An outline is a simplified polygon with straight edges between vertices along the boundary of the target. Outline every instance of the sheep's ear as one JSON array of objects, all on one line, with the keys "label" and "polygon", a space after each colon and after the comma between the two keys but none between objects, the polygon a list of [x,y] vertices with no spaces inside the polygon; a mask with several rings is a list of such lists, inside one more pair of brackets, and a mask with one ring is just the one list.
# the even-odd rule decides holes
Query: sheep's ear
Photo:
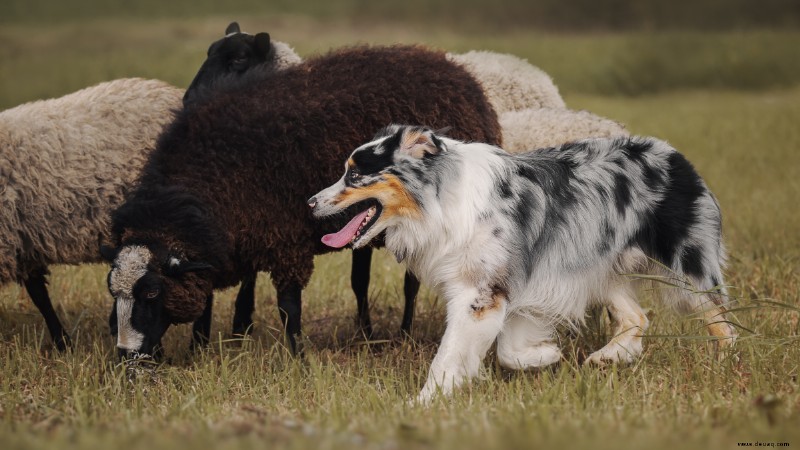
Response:
[{"label": "sheep's ear", "polygon": [[254,38],[255,47],[257,54],[267,59],[271,55],[272,49],[270,42],[270,34],[263,32],[256,34]]},{"label": "sheep's ear", "polygon": [[166,270],[168,275],[172,276],[176,276],[191,272],[201,271],[202,270],[211,270],[214,268],[212,265],[202,262],[182,261],[173,256],[169,259]]},{"label": "sheep's ear", "polygon": [[241,33],[240,28],[238,23],[234,21],[229,24],[225,31],[225,36],[226,36],[233,33]]},{"label": "sheep's ear", "polygon": [[119,249],[104,244],[100,244],[99,250],[101,257],[107,262],[112,263],[116,258],[119,252]]},{"label": "sheep's ear", "polygon": [[435,155],[446,151],[446,147],[442,141],[435,135],[433,131],[427,128],[419,127],[409,127],[404,130],[400,142],[399,153],[420,159],[428,155]]}]

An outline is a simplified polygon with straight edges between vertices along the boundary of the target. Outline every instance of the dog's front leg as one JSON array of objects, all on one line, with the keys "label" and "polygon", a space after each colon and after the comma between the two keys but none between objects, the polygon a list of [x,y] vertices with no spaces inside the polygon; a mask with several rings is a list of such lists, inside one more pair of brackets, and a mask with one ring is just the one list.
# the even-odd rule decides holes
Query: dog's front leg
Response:
[{"label": "dog's front leg", "polygon": [[422,403],[428,403],[439,390],[446,395],[464,382],[478,375],[482,359],[502,329],[507,307],[507,299],[505,294],[495,289],[480,289],[469,287],[458,292],[449,299],[447,305],[447,327],[436,355],[430,368],[427,380],[417,400]]}]

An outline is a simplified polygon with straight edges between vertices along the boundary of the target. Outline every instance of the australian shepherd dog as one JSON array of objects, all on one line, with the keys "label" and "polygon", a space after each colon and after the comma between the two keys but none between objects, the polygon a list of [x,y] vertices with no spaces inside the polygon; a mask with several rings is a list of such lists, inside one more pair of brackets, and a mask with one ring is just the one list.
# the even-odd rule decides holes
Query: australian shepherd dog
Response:
[{"label": "australian shepherd dog", "polygon": [[588,358],[588,363],[601,364],[631,362],[642,353],[642,335],[649,322],[636,300],[635,281],[651,274],[675,281],[667,301],[702,315],[719,346],[732,345],[737,331],[723,316],[726,300],[722,270],[725,254],[721,238],[720,205],[690,163],[667,143],[650,137],[587,140],[515,155],[490,145],[452,140],[424,127],[392,125],[380,131],[374,140],[356,149],[346,162],[344,177],[308,200],[317,218],[351,211],[358,214],[340,231],[323,237],[325,245],[362,247],[384,231],[386,248],[446,300],[447,326],[419,399],[426,402],[439,390],[445,394],[478,374],[484,355],[496,339],[498,362],[506,368],[524,370],[556,363],[562,356],[555,337],[556,325],[581,323],[589,305],[606,305],[612,318],[613,338]]}]

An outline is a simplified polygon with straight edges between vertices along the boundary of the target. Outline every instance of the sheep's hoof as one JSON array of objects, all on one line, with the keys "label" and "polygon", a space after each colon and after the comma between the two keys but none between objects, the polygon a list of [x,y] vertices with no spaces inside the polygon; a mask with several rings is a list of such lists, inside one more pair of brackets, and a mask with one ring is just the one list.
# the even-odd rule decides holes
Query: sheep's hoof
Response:
[{"label": "sheep's hoof", "polygon": [[124,361],[126,378],[132,382],[136,380],[144,380],[153,382],[157,380],[156,369],[158,364],[152,356],[145,354],[136,354],[136,355]]}]

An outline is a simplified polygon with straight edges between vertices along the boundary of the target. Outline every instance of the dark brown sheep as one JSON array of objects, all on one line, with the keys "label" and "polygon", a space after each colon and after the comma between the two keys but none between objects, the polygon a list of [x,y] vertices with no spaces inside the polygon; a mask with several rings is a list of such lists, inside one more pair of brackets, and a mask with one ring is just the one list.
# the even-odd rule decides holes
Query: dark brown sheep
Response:
[{"label": "dark brown sheep", "polygon": [[342,226],[341,220],[318,222],[313,220],[304,201],[340,174],[343,158],[385,125],[395,122],[424,124],[434,128],[448,127],[453,138],[500,144],[500,132],[496,115],[478,83],[463,68],[447,60],[444,53],[408,46],[360,47],[341,50],[264,77],[242,80],[241,84],[222,89],[209,100],[184,109],[161,138],[144,169],[136,188],[111,218],[118,246],[113,252],[106,248],[105,257],[114,260],[108,283],[115,300],[119,330],[117,346],[125,353],[153,354],[169,324],[192,321],[206,311],[212,290],[236,285],[245,273],[269,270],[278,293],[278,304],[292,349],[296,349],[295,339],[300,333],[301,291],[311,277],[314,256],[331,250],[320,242],[321,236]]},{"label": "dark brown sheep", "polygon": [[[272,40],[267,32],[253,35],[241,31],[237,22],[232,22],[225,30],[222,38],[212,43],[208,48],[207,56],[184,95],[184,106],[205,101],[215,95],[218,86],[225,88],[231,78],[237,78],[257,67],[261,77],[290,67],[302,62],[301,58],[285,43]],[[372,246],[352,251],[351,285],[357,301],[358,309],[358,324],[362,333],[369,338],[372,334],[368,296],[372,254]],[[252,327],[252,316],[255,306],[255,293],[256,273],[244,274],[239,292],[236,298],[233,322],[233,335],[243,335]],[[411,334],[415,301],[420,285],[419,281],[407,271],[404,282],[405,308],[401,325],[401,332],[406,336]],[[198,322],[204,326],[195,329],[210,331],[210,315],[204,315]],[[205,336],[194,335],[201,341],[207,338],[207,332]],[[269,87],[261,84],[263,89]]]}]

